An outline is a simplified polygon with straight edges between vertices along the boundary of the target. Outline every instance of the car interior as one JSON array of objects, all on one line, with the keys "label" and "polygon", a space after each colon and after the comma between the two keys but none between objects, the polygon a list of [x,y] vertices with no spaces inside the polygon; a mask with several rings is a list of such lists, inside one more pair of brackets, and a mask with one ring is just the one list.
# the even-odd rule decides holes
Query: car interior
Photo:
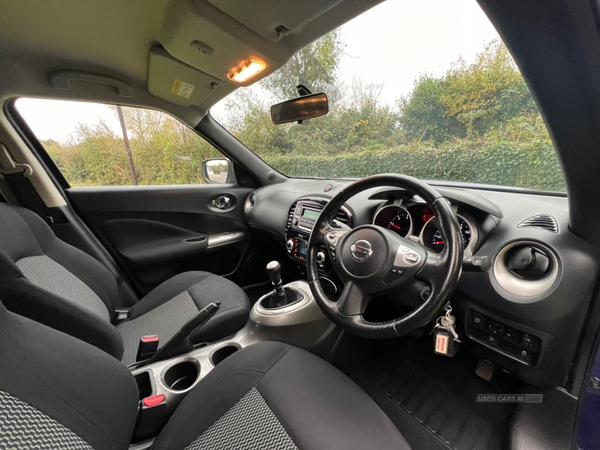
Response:
[{"label": "car interior", "polygon": [[[429,64],[406,87],[362,84],[334,58],[352,59],[376,80],[401,66],[415,40],[397,39],[388,25],[423,27],[444,20],[443,8],[459,9],[470,0],[434,1],[410,16],[417,3],[403,0],[322,0],[318,1],[214,0],[100,2],[4,0],[0,12],[0,449],[360,449],[469,450],[600,449],[600,187],[600,6],[589,0],[479,0],[470,2],[498,38],[479,56],[447,62],[446,76],[429,75]],[[482,109],[518,98],[521,118],[535,117],[536,123],[502,118],[513,111]],[[376,50],[381,66],[370,67],[352,47],[354,31],[364,37],[363,54]],[[435,92],[446,112],[433,111],[440,122],[455,120],[447,130],[429,123],[430,93]],[[464,40],[474,16],[465,15],[465,22],[447,26]],[[388,88],[403,95],[383,106],[372,106]],[[480,86],[477,95],[456,94],[469,79]],[[480,94],[496,82],[503,95]],[[447,44],[436,38],[428,43],[441,52]],[[486,60],[502,57],[504,72]],[[416,55],[431,64],[437,52]]]}]

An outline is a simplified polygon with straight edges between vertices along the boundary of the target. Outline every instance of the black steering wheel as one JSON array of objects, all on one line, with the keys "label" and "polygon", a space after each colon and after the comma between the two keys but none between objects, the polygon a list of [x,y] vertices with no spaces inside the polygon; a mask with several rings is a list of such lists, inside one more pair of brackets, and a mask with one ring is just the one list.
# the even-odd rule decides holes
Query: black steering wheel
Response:
[{"label": "black steering wheel", "polygon": [[[404,335],[424,325],[436,317],[447,301],[455,288],[461,272],[463,253],[462,241],[459,224],[448,203],[438,192],[427,184],[409,176],[395,175],[377,175],[360,180],[347,187],[330,200],[321,213],[309,238],[307,263],[310,288],[318,304],[328,318],[343,328],[360,336],[372,338],[388,338]],[[439,254],[411,240],[403,238],[392,231],[382,227],[371,225],[363,225],[354,229],[333,227],[331,223],[341,206],[354,196],[363,191],[382,186],[391,186],[405,189],[421,197],[434,211],[436,223],[445,243],[443,251]],[[424,282],[430,287],[430,293],[416,309],[400,318],[387,322],[368,322],[363,316],[366,307],[373,298],[409,288],[417,279]],[[332,301],[323,290],[319,280],[316,255],[323,244],[327,249],[335,271],[345,285],[338,301]]]}]

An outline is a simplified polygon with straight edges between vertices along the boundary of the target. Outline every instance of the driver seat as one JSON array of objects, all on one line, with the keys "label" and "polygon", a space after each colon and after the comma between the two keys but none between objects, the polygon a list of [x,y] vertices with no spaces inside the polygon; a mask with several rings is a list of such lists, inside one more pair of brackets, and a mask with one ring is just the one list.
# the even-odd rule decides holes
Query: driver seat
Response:
[{"label": "driver seat", "polygon": [[[263,450],[327,449],[362,450],[370,448],[404,450],[410,447],[389,419],[370,397],[345,375],[315,355],[283,343],[265,342],[245,348],[223,361],[193,388],[175,411],[152,445],[155,450],[200,449]],[[114,358],[87,343],[10,312],[0,302],[0,448],[72,449],[125,450],[129,446],[138,410],[138,392],[136,383],[130,372]]]}]

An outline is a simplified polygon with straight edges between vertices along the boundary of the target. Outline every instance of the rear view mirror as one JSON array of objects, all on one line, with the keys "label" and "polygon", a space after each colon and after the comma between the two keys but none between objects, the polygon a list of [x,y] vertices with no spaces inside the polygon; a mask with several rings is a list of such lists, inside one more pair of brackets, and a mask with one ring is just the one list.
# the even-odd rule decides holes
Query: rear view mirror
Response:
[{"label": "rear view mirror", "polygon": [[328,100],[326,94],[322,93],[307,95],[271,106],[271,117],[274,124],[280,124],[298,121],[300,122],[312,118],[322,116],[328,113]]},{"label": "rear view mirror", "polygon": [[228,159],[222,158],[220,159],[210,159],[202,162],[202,173],[205,180],[209,183],[217,183],[221,184],[226,183],[234,183],[235,179],[231,162]]}]

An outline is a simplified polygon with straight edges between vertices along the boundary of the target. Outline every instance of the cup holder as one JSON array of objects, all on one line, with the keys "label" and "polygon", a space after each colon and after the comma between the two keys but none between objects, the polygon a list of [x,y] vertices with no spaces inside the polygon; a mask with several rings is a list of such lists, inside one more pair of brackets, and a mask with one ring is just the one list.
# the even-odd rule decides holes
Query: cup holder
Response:
[{"label": "cup holder", "polygon": [[164,384],[171,390],[179,392],[187,390],[195,383],[199,376],[200,372],[198,364],[190,360],[179,362],[168,368],[164,374],[163,379]]},{"label": "cup holder", "polygon": [[229,345],[216,350],[211,356],[211,363],[215,366],[220,363],[228,357],[239,350],[239,347],[231,345]]}]

